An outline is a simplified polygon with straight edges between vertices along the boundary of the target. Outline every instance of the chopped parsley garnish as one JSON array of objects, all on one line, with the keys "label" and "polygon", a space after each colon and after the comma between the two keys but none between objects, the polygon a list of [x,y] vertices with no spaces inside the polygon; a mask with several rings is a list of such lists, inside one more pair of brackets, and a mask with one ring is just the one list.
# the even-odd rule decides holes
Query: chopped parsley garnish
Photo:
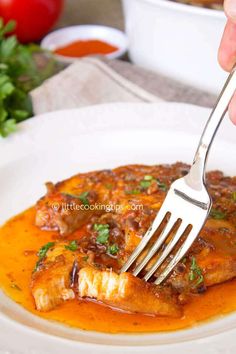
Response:
[{"label": "chopped parsley garnish", "polygon": [[47,253],[49,249],[53,247],[55,244],[55,242],[48,242],[48,243],[42,246],[39,250],[37,254],[39,258],[38,261],[37,261],[34,269],[33,272],[37,271],[39,266],[41,262],[46,256]]},{"label": "chopped parsley garnish", "polygon": [[81,259],[86,262],[87,262],[89,257],[87,256],[85,256]]},{"label": "chopped parsley garnish", "polygon": [[140,183],[141,188],[146,189],[150,187],[151,183],[151,181],[148,181],[142,180]]},{"label": "chopped parsley garnish", "polygon": [[74,240],[70,242],[69,245],[65,245],[65,249],[69,250],[74,252],[75,251],[78,249],[78,245],[76,240]]},{"label": "chopped parsley garnish", "polygon": [[89,193],[90,192],[84,192],[79,195],[77,195],[69,193],[62,193],[63,195],[68,197],[73,198],[79,199],[82,203],[84,205],[88,205],[88,206],[90,205],[89,201],[87,197]]},{"label": "chopped parsley garnish", "polygon": [[114,244],[108,247],[108,253],[112,255],[116,255],[118,253],[119,249],[118,245]]},{"label": "chopped parsley garnish", "polygon": [[138,189],[134,189],[132,190],[126,191],[126,194],[135,195],[140,194],[140,190]]},{"label": "chopped parsley garnish", "polygon": [[77,198],[78,200],[79,196],[74,194],[68,193],[60,193],[63,195],[67,197],[73,198]]},{"label": "chopped parsley garnish", "polygon": [[144,178],[145,181],[152,181],[154,179],[153,176],[149,175],[145,175]]},{"label": "chopped parsley garnish", "polygon": [[83,205],[86,205],[84,206],[88,205],[88,206],[90,205],[89,201],[87,197],[88,197],[89,192],[85,192],[81,193],[78,197],[81,201]]},{"label": "chopped parsley garnish", "polygon": [[33,268],[33,273],[37,271],[39,267],[42,260],[43,259],[39,259],[36,263],[34,269]]},{"label": "chopped parsley garnish", "polygon": [[141,180],[140,184],[141,188],[145,189],[149,188],[149,187],[151,184],[154,178],[153,177],[149,175],[145,175],[143,179],[144,180]]},{"label": "chopped parsley garnish", "polygon": [[157,183],[160,190],[165,191],[167,191],[168,187],[167,186],[164,182],[162,182],[158,179],[157,178]]},{"label": "chopped parsley garnish", "polygon": [[159,189],[163,191],[167,191],[168,190],[168,186],[163,182],[162,183],[159,179],[155,179],[153,176],[149,175],[145,175],[141,181],[140,180],[139,186],[138,188],[131,190],[127,191],[126,194],[139,194],[140,192],[140,188],[146,190],[144,189],[148,189],[151,185],[153,181],[156,181]]},{"label": "chopped parsley garnish", "polygon": [[210,216],[215,219],[220,220],[225,219],[226,215],[225,213],[219,210],[212,208],[210,212]]},{"label": "chopped parsley garnish", "polygon": [[140,180],[139,186],[135,189],[127,191],[126,190],[126,194],[140,194],[140,188],[146,190],[144,189],[148,189],[151,185],[153,181],[156,181],[159,189],[163,191],[167,191],[168,190],[168,186],[163,182],[162,183],[159,179],[155,179],[153,176],[149,175],[145,175],[141,181]]},{"label": "chopped parsley garnish", "polygon": [[106,244],[108,240],[109,236],[109,225],[107,224],[94,224],[94,230],[97,231],[98,235],[96,239],[96,242],[100,244]]},{"label": "chopped parsley garnish", "polygon": [[48,242],[48,243],[42,246],[38,252],[38,257],[41,259],[45,257],[49,249],[55,245],[55,242]]},{"label": "chopped parsley garnish", "polygon": [[204,281],[204,277],[203,277],[201,268],[198,265],[195,257],[192,257],[192,262],[190,267],[189,278],[189,279],[192,283],[193,281],[195,282],[194,285],[197,286],[203,282]]}]

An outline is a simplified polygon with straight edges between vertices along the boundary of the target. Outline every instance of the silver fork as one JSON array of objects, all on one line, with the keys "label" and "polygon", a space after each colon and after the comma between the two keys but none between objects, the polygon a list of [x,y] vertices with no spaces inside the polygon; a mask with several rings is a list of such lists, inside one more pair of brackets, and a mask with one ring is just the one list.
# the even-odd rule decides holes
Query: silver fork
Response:
[{"label": "silver fork", "polygon": [[[138,245],[122,268],[121,272],[127,271],[145,248],[155,233],[159,230],[159,235],[157,239],[150,248],[144,258],[136,267],[132,272],[136,277],[146,267],[149,262],[160,250],[164,245],[164,250],[159,255],[155,262],[143,277],[144,281],[148,281],[170,255],[176,246],[178,249],[162,272],[158,276],[154,283],[159,284],[166,278],[177,264],[184,256],[189,249],[204,225],[209,214],[212,205],[211,198],[205,186],[205,168],[210,147],[221,122],[227,111],[229,104],[236,89],[236,69],[234,68],[228,78],[224,86],[215,106],[208,120],[201,137],[200,142],[195,155],[193,163],[187,175],[173,182],[161,207],[154,221]],[[178,242],[182,239],[185,237],[181,245],[178,248]],[[164,220],[167,220],[164,226]]]}]

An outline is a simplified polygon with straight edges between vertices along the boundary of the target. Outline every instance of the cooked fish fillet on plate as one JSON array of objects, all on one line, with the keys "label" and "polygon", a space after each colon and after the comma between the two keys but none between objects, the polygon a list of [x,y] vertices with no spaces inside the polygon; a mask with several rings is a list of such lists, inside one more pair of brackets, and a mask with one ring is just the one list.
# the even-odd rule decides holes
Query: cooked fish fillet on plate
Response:
[{"label": "cooked fish fillet on plate", "polygon": [[[172,180],[185,174],[189,164],[175,163],[182,160],[191,163],[191,158],[209,110],[191,106],[165,103],[156,105],[116,104],[55,113],[36,118],[22,124],[19,131],[8,140],[1,141],[0,178],[1,206],[0,221],[3,225],[0,229],[0,283],[3,290],[0,294],[1,349],[16,353],[25,351],[64,354],[87,353],[95,350],[97,354],[114,354],[120,350],[126,353],[139,354],[148,350],[150,354],[174,354],[184,352],[211,354],[212,350],[235,352],[235,312],[236,308],[235,231],[235,135],[229,120],[224,121],[209,162],[211,172],[207,175],[207,183],[213,198],[213,209],[205,227],[188,253],[177,266],[169,278],[159,288],[152,284],[155,277],[148,283],[131,275],[131,271],[120,275],[120,270],[127,258],[138,244],[158,211]],[[85,208],[96,205],[107,205],[106,210]],[[146,250],[137,261],[141,262]]]},{"label": "cooked fish fillet on plate", "polygon": [[[163,285],[159,287],[134,277],[130,273],[119,274],[119,269],[140,241],[159,209],[171,182],[187,173],[189,167],[181,162],[171,165],[157,165],[153,166],[137,165],[129,165],[110,170],[98,171],[76,175],[65,181],[49,187],[46,196],[40,199],[36,206],[36,225],[42,229],[55,230],[59,233],[59,242],[51,247],[33,274],[33,284],[32,291],[37,309],[41,311],[48,311],[64,301],[82,297],[90,298],[119,309],[126,311],[174,317],[181,316],[181,301],[191,301],[190,294],[205,292],[208,287],[236,277],[236,238],[235,221],[236,205],[232,196],[236,188],[236,178],[225,177],[220,171],[208,173],[207,178],[208,187],[213,198],[213,207],[208,222],[186,256]],[[94,205],[95,201],[112,206],[119,205],[120,208],[112,210],[90,210],[89,206]],[[83,236],[78,238],[75,230],[84,227]],[[157,257],[154,257],[148,265],[147,270],[154,263]],[[65,244],[66,237],[72,237],[73,241]],[[89,260],[90,268],[85,265]],[[138,262],[143,258],[142,253]],[[73,273],[72,286],[70,283]]]}]

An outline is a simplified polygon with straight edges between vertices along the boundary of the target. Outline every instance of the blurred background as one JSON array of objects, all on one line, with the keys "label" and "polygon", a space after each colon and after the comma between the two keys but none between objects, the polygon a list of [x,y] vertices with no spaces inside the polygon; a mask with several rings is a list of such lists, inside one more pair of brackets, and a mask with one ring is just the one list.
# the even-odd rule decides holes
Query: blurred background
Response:
[{"label": "blurred background", "polygon": [[122,30],[124,29],[124,22],[122,9],[122,5],[120,0],[66,0],[63,14],[56,27],[62,27],[70,25],[85,24],[92,23],[97,24],[101,24],[109,26],[115,27]]},{"label": "blurred background", "polygon": [[[15,129],[17,123],[43,111],[77,107],[87,104],[110,102],[130,101],[131,97],[120,90],[127,86],[136,87],[136,91],[132,98],[141,95],[144,101],[166,100],[211,106],[215,96],[219,93],[226,76],[225,72],[220,68],[217,58],[218,48],[225,25],[226,19],[223,9],[223,0],[0,0],[0,107],[0,135],[7,136]],[[55,101],[55,91],[68,76],[70,72],[70,79],[64,89],[65,98]],[[43,86],[46,79],[45,85],[52,85],[50,107],[41,103],[48,100]],[[119,87],[113,85],[113,91],[108,90],[108,76],[115,83],[119,74]],[[82,88],[69,97],[68,92],[77,87]],[[97,92],[105,92],[98,100]],[[101,84],[98,90],[94,90],[94,85]],[[37,94],[32,96],[34,89],[38,89]],[[97,80],[99,67],[99,74],[103,79]],[[94,63],[91,67],[91,55]],[[75,102],[70,102],[73,95]],[[69,65],[69,71],[64,72]],[[59,71],[61,76],[57,77]]]}]

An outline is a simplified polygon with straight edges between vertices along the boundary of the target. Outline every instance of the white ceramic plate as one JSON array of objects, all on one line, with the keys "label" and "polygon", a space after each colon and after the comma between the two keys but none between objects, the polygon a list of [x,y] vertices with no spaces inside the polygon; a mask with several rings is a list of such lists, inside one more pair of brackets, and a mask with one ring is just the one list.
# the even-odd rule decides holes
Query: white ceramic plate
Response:
[{"label": "white ceramic plate", "polygon": [[[57,181],[68,177],[78,172],[111,167],[129,163],[137,163],[154,164],[181,161],[191,162],[203,126],[209,113],[207,109],[181,104],[159,103],[161,104],[117,104],[103,105],[80,109],[55,112],[36,117],[19,125],[19,131],[8,138],[0,140],[0,223],[33,204],[44,192],[43,183],[48,180]],[[60,354],[87,353],[105,354],[124,353],[177,354],[181,353],[197,354],[201,351],[207,354],[236,353],[236,314],[232,314],[190,329],[169,333],[161,333],[145,335],[110,335],[73,329],[41,319],[29,313],[0,292],[0,353]],[[208,167],[221,169],[230,174],[235,174],[236,170],[235,138],[236,132],[229,119],[225,119],[211,151]]]}]

